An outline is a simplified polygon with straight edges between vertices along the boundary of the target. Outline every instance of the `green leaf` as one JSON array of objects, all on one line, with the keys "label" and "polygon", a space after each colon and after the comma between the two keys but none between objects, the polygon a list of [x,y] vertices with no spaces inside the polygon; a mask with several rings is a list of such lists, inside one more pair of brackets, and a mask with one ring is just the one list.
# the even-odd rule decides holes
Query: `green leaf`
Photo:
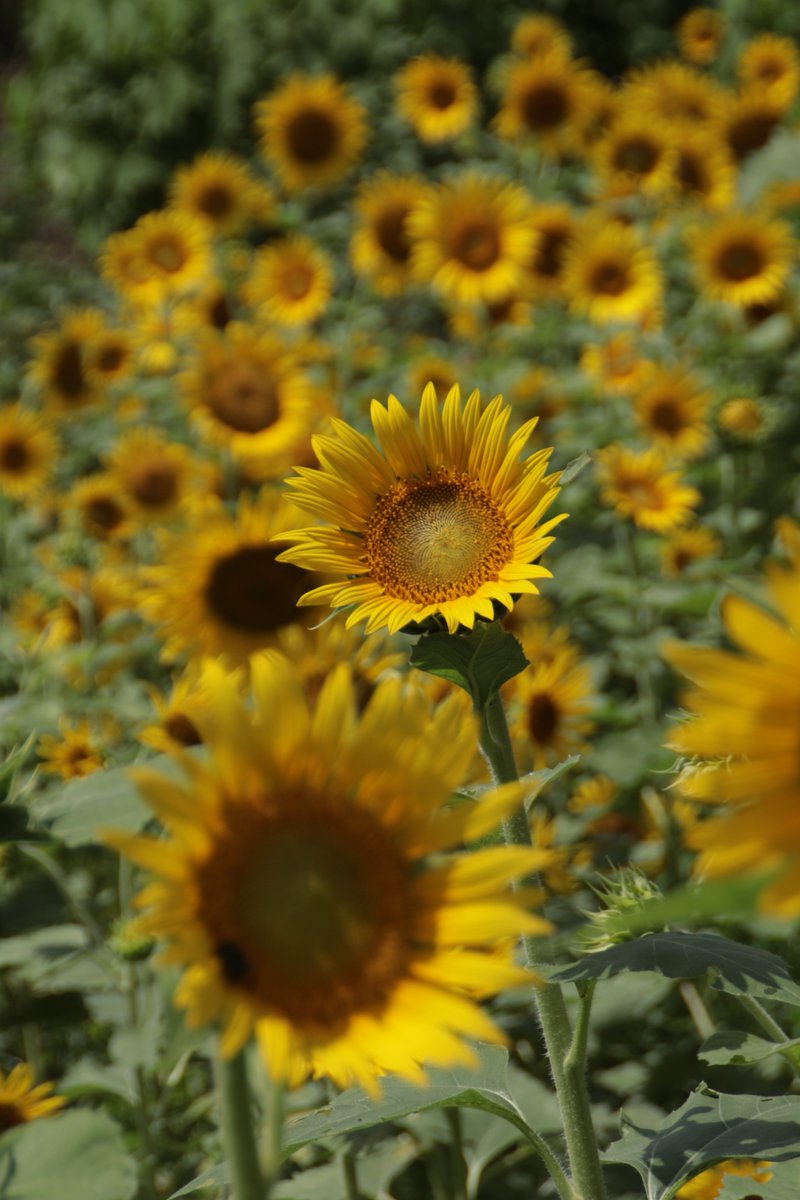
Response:
[{"label": "green leaf", "polygon": [[476,624],[475,628],[467,634],[452,634],[441,632],[424,634],[414,646],[410,656],[410,664],[426,672],[445,679],[466,691],[473,699],[476,707],[483,708],[492,695],[506,682],[525,669],[529,665],[517,639],[496,622]]},{"label": "green leaf", "polygon": [[27,1123],[7,1133],[0,1140],[0,1200],[95,1200],[130,1200],[138,1190],[137,1168],[125,1150],[120,1129],[110,1117],[101,1111],[75,1110],[63,1114]]},{"label": "green leaf", "polygon": [[556,970],[550,977],[553,982],[573,982],[577,980],[603,979],[623,971],[642,971],[658,973],[672,979],[697,978],[712,970],[711,984],[717,989],[734,995],[743,993],[800,1006],[800,986],[792,980],[785,962],[770,952],[743,945],[713,933],[660,932],[586,956],[569,967]]},{"label": "green leaf", "polygon": [[800,1046],[800,1039],[782,1043],[776,1043],[747,1032],[735,1030],[721,1030],[713,1033],[705,1040],[698,1051],[698,1057],[712,1065],[748,1065],[763,1061],[773,1055],[782,1053],[791,1047]]},{"label": "green leaf", "polygon": [[208,1187],[215,1187],[220,1188],[228,1184],[228,1165],[223,1163],[208,1170],[169,1196],[167,1200],[178,1200],[182,1197],[187,1196]]},{"label": "green leaf", "polygon": [[774,1162],[788,1162],[800,1158],[800,1097],[761,1097],[719,1094],[713,1096],[698,1090],[656,1128],[637,1126],[623,1116],[624,1136],[601,1155],[606,1162],[628,1164],[638,1172],[644,1184],[647,1200],[671,1200],[683,1183],[709,1166],[729,1158],[754,1158]]},{"label": "green leaf", "polygon": [[585,451],[567,464],[565,468],[561,471],[559,483],[561,487],[567,486],[591,463],[592,457],[590,453]]}]

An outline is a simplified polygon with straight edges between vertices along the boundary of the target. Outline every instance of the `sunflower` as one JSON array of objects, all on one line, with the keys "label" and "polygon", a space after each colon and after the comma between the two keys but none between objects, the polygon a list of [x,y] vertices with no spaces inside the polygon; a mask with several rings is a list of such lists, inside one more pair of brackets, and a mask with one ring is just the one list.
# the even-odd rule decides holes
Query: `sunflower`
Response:
[{"label": "sunflower", "polygon": [[0,407],[0,492],[14,500],[28,500],[39,496],[49,479],[58,450],[57,440],[43,418],[17,403]]},{"label": "sunflower", "polygon": [[310,422],[310,385],[289,348],[274,333],[260,333],[244,323],[230,322],[221,334],[210,332],[198,339],[196,362],[179,377],[179,383],[202,432],[213,442],[229,446],[233,454],[245,463],[258,463],[264,477],[279,475],[288,468],[290,455],[308,434]]},{"label": "sunflower", "polygon": [[768,301],[779,293],[789,274],[795,249],[790,227],[783,222],[758,212],[739,211],[717,217],[714,221],[690,231],[689,241],[696,277],[701,290],[708,298],[739,306]]},{"label": "sunflower", "polygon": [[475,121],[478,105],[478,92],[472,80],[469,66],[457,59],[428,54],[412,59],[394,77],[397,111],[412,127],[417,136],[426,143],[437,143],[457,137]]},{"label": "sunflower", "polygon": [[558,51],[517,62],[510,67],[499,113],[495,119],[495,127],[500,137],[510,140],[534,139],[544,153],[557,154],[569,147],[574,132],[573,127],[584,105],[584,96],[589,84],[589,73],[576,63],[565,60],[563,54]]},{"label": "sunflower", "polygon": [[132,339],[125,330],[104,325],[85,347],[85,368],[87,376],[101,387],[115,383],[127,375],[132,367],[134,349]]},{"label": "sunflower", "polygon": [[151,265],[143,257],[140,241],[134,228],[110,235],[103,245],[98,261],[101,276],[125,303],[138,307],[150,303],[156,288],[155,273]]},{"label": "sunflower", "polygon": [[571,794],[567,806],[570,812],[582,814],[590,810],[608,809],[616,798],[619,792],[618,785],[609,777],[603,774],[599,774],[582,781]]},{"label": "sunflower", "polygon": [[402,649],[392,649],[394,644],[388,635],[376,635],[365,639],[359,630],[345,627],[344,622],[328,621],[310,629],[296,622],[279,630],[276,636],[276,648],[291,662],[294,674],[309,698],[316,699],[326,679],[339,663],[346,662],[350,671],[357,700],[360,707],[364,706],[381,678],[402,669],[408,658]]},{"label": "sunflower", "polygon": [[197,331],[197,324],[187,327],[185,314],[188,298],[182,297],[179,303],[166,306],[140,307],[134,310],[129,330],[137,367],[149,375],[163,375],[172,374],[180,364],[186,345]]},{"label": "sunflower", "polygon": [[77,513],[84,531],[89,536],[104,540],[123,537],[129,534],[132,528],[130,505],[129,499],[121,493],[118,481],[114,476],[106,472],[99,472],[77,482],[65,499],[65,507]]},{"label": "sunflower", "polygon": [[729,1159],[702,1172],[681,1187],[676,1194],[676,1200],[718,1200],[727,1179],[742,1178],[765,1184],[772,1178],[772,1173],[769,1169],[770,1163],[752,1160],[737,1160]]},{"label": "sunflower", "polygon": [[764,413],[762,408],[756,400],[751,397],[735,397],[726,401],[719,410],[717,417],[718,425],[726,432],[746,440],[755,437],[762,431],[764,424]]},{"label": "sunflower", "polygon": [[694,458],[706,448],[710,437],[710,430],[706,420],[710,398],[708,393],[691,374],[679,368],[654,366],[635,400],[635,413],[639,425],[646,436],[668,453],[683,458]]},{"label": "sunflower", "polygon": [[34,358],[29,368],[30,377],[41,389],[45,402],[58,414],[67,415],[82,409],[99,400],[101,394],[95,378],[88,373],[86,359],[87,349],[104,327],[103,315],[93,309],[67,311],[56,332],[36,335],[31,341]]},{"label": "sunflower", "polygon": [[424,1084],[423,1064],[473,1063],[465,1036],[498,1043],[504,1037],[474,1001],[530,978],[512,960],[510,940],[521,933],[541,934],[550,927],[507,888],[508,881],[535,870],[547,856],[532,848],[493,847],[464,853],[456,849],[487,834],[518,806],[523,787],[513,783],[453,810],[447,803],[471,757],[473,731],[462,697],[454,697],[432,710],[397,679],[379,684],[360,718],[347,666],[339,665],[324,684],[313,712],[282,655],[265,653],[252,659],[252,706],[244,704],[238,681],[216,663],[205,664],[204,677],[213,712],[203,731],[209,757],[201,765],[176,752],[187,779],[176,782],[152,771],[137,771],[136,784],[171,833],[165,840],[109,831],[104,839],[159,878],[139,895],[138,932],[168,941],[163,960],[184,969],[174,997],[192,1027],[218,1021],[223,1056],[233,1056],[254,1033],[271,1078],[297,1087],[308,1075],[327,1076],[340,1088],[357,1082],[375,1095],[381,1075],[391,1072]]},{"label": "sunflower", "polygon": [[675,152],[672,181],[679,199],[712,210],[728,208],[734,199],[736,180],[735,168],[725,144],[713,133],[706,128],[685,126],[675,133]]},{"label": "sunflower", "polygon": [[501,300],[453,308],[448,317],[448,326],[453,337],[472,343],[491,339],[493,334],[511,328],[522,328],[530,325],[533,318],[533,312],[531,300],[531,286],[527,282],[524,286],[509,293]]},{"label": "sunflower", "polygon": [[346,88],[330,73],[315,77],[295,72],[278,88],[258,102],[255,108],[256,128],[261,152],[274,168],[287,192],[300,191],[310,187],[326,187],[338,181],[360,158],[367,136],[367,114],[363,106],[350,96]]},{"label": "sunflower", "polygon": [[765,33],[753,38],[740,52],[737,63],[738,76],[744,90],[752,89],[785,110],[792,104],[800,88],[800,55],[795,41],[791,38]]},{"label": "sunflower", "polygon": [[598,141],[608,133],[620,114],[619,95],[617,90],[605,77],[593,71],[587,73],[582,94],[582,104],[571,125],[570,134],[571,148],[578,154],[587,157],[591,155]]},{"label": "sunflower", "polygon": [[553,539],[548,535],[564,515],[537,524],[557,494],[557,474],[546,475],[551,450],[541,450],[521,462],[519,457],[536,421],[527,422],[509,439],[507,429],[511,411],[498,395],[482,411],[478,392],[473,392],[463,409],[458,386],[451,390],[441,409],[433,386],[427,386],[421,399],[418,428],[393,395],[386,408],[373,400],[371,417],[383,454],[364,436],[340,421],[333,422],[332,436],[315,438],[314,446],[322,468],[302,471],[290,481],[297,504],[330,523],[327,527],[294,530],[281,538],[296,543],[279,558],[307,569],[341,573],[346,579],[316,588],[302,597],[299,604],[328,603],[333,607],[352,606],[347,625],[367,620],[367,633],[385,626],[392,632],[436,613],[453,633],[461,625],[472,628],[477,617],[493,619],[496,603],[510,609],[517,594],[538,592],[534,581],[551,573],[535,562]]},{"label": "sunflower", "polygon": [[408,373],[408,388],[411,394],[420,394],[429,383],[433,386],[439,398],[444,399],[453,387],[457,385],[459,373],[454,363],[445,358],[433,355],[426,355],[418,359],[412,360]]},{"label": "sunflower", "polygon": [[42,771],[52,774],[56,774],[65,780],[83,777],[103,767],[104,763],[104,756],[97,743],[96,738],[87,720],[72,722],[62,717],[59,721],[59,735],[45,734],[41,735],[36,746],[36,751],[42,762]]},{"label": "sunflower", "polygon": [[680,54],[691,63],[701,66],[707,65],[715,60],[719,52],[724,32],[724,19],[715,9],[700,7],[691,10],[684,15],[679,22],[676,31]]},{"label": "sunflower", "polygon": [[200,466],[187,447],[168,440],[154,428],[136,428],[121,436],[107,456],[106,467],[112,479],[116,481],[119,492],[135,517],[145,521],[158,521],[174,516],[187,499],[192,488],[197,486],[201,478]]},{"label": "sunflower", "polygon": [[158,301],[167,296],[189,292],[201,286],[211,273],[211,256],[208,230],[201,220],[182,212],[167,209],[148,213],[138,219],[131,233],[138,244],[138,251],[147,269],[150,287],[141,291],[152,301]]},{"label": "sunflower", "polygon": [[561,277],[565,251],[577,228],[576,217],[573,210],[566,204],[555,203],[534,205],[531,216],[531,223],[538,236],[533,255],[528,265],[528,277],[533,286],[533,293],[536,298],[560,296],[562,292]]},{"label": "sunflower", "polygon": [[629,332],[621,331],[604,342],[586,345],[581,352],[580,367],[593,381],[598,390],[630,394],[637,392],[644,383],[653,368],[653,363],[643,355],[637,339]]},{"label": "sunflower", "polygon": [[548,15],[537,13],[522,16],[515,25],[511,39],[511,49],[522,56],[531,57],[560,53],[565,59],[569,59],[572,52],[571,39],[569,33],[559,21]]},{"label": "sunflower", "polygon": [[623,112],[634,113],[641,117],[651,117],[670,126],[705,125],[719,118],[725,103],[726,94],[720,86],[688,65],[674,61],[653,64],[633,71],[620,92],[620,108]]},{"label": "sunflower", "polygon": [[33,1069],[28,1063],[19,1063],[6,1075],[0,1070],[0,1135],[10,1129],[36,1119],[49,1116],[61,1109],[67,1102],[65,1097],[51,1095],[54,1085],[50,1081],[35,1086]]},{"label": "sunflower", "polygon": [[297,619],[296,606],[307,580],[299,568],[277,561],[278,549],[271,540],[298,520],[299,511],[281,502],[278,494],[264,490],[256,501],[242,500],[233,516],[229,516],[222,504],[210,499],[194,512],[192,523],[180,531],[159,533],[159,563],[143,569],[140,605],[146,618],[157,626],[164,645],[162,657],[171,662],[184,655],[197,659],[204,655],[224,654],[235,663],[245,663],[254,651],[274,645],[277,632]]},{"label": "sunflower", "polygon": [[208,720],[211,708],[210,699],[204,691],[202,680],[196,671],[191,670],[186,672],[174,682],[169,695],[165,696],[158,688],[151,686],[147,689],[156,714],[156,720],[151,722],[139,731],[136,738],[140,743],[160,753],[167,753],[178,748],[188,748],[203,744],[203,738],[199,726],[203,720]]},{"label": "sunflower", "polygon": [[694,562],[707,558],[717,557],[721,551],[721,542],[712,530],[705,526],[698,525],[673,532],[663,546],[661,552],[661,565],[663,573],[669,576],[678,577]]},{"label": "sunflower", "polygon": [[726,96],[713,125],[714,130],[727,147],[734,162],[739,164],[752,153],[766,145],[783,118],[785,109],[761,89],[751,88],[739,94]]},{"label": "sunflower", "polygon": [[[176,337],[192,338],[196,336],[198,329],[223,331],[234,318],[237,297],[220,280],[214,279],[193,295],[181,301],[171,312],[171,325]],[[248,256],[248,267],[251,260]]]},{"label": "sunflower", "polygon": [[616,321],[647,321],[660,306],[662,293],[661,272],[656,258],[637,230],[617,222],[607,223],[591,219],[577,233],[565,251],[562,279],[565,292],[573,309],[588,316],[590,320],[600,323]]},{"label": "sunflower", "polygon": [[329,256],[310,238],[303,235],[292,235],[258,250],[253,258],[251,272],[242,289],[243,296],[268,322],[284,326],[304,325],[314,321],[323,313],[328,304],[332,292],[333,269]]},{"label": "sunflower", "polygon": [[558,762],[574,751],[584,748],[586,737],[594,727],[587,715],[592,707],[592,683],[588,667],[580,662],[578,648],[563,635],[559,649],[542,656],[538,653],[537,647],[550,630],[540,622],[541,628],[526,633],[524,626],[520,633],[520,640],[530,667],[515,678],[504,690],[509,702],[511,718],[510,725],[515,746],[519,747],[523,756],[535,770]]},{"label": "sunflower", "polygon": [[411,262],[412,242],[407,228],[409,215],[416,209],[427,194],[427,185],[420,177],[395,175],[385,171],[380,171],[359,187],[354,203],[357,224],[350,243],[350,255],[355,271],[368,279],[379,294],[387,296],[396,295],[403,291],[411,279]]},{"label": "sunflower", "polygon": [[692,515],[691,510],[701,501],[700,493],[684,483],[678,471],[669,471],[661,453],[654,448],[640,453],[619,444],[615,444],[597,452],[598,474],[603,502],[612,507],[619,517],[631,519],[638,528],[660,533],[669,533],[687,523]]},{"label": "sunflower", "polygon": [[[246,163],[234,155],[223,151],[210,151],[197,156],[191,164],[177,169],[171,182],[169,194],[171,207],[203,222],[212,233],[227,236],[234,235],[245,229],[252,221],[256,207],[255,200],[256,184]],[[264,202],[268,194],[259,190],[258,201],[259,215],[262,219],[270,212],[270,206]]]},{"label": "sunflower", "polygon": [[608,194],[612,196],[624,196],[639,193],[652,194],[663,193],[670,184],[675,163],[676,153],[673,139],[667,127],[656,125],[648,116],[624,115],[614,123],[607,134],[596,143],[593,154],[594,167]]},{"label": "sunflower", "polygon": [[408,214],[407,227],[413,243],[412,268],[417,277],[430,283],[436,291],[457,304],[501,302],[524,285],[526,264],[531,261],[536,246],[536,233],[531,224],[531,205],[527,193],[520,187],[500,179],[467,172],[451,182],[446,182],[431,190],[417,209]]}]

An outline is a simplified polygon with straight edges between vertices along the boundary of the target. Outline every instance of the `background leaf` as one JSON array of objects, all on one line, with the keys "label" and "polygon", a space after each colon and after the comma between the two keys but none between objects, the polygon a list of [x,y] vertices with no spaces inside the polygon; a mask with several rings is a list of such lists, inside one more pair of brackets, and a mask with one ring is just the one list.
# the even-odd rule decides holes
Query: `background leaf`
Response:
[{"label": "background leaf", "polygon": [[529,665],[517,639],[497,623],[488,624],[478,623],[470,633],[462,635],[437,632],[423,635],[412,649],[409,663],[419,669],[445,679],[466,691],[481,709],[490,697],[506,682],[525,669]]},{"label": "background leaf", "polygon": [[0,1200],[129,1200],[138,1192],[137,1168],[125,1149],[119,1127],[109,1116],[100,1111],[76,1110],[45,1119],[32,1121],[6,1134],[0,1144]]}]

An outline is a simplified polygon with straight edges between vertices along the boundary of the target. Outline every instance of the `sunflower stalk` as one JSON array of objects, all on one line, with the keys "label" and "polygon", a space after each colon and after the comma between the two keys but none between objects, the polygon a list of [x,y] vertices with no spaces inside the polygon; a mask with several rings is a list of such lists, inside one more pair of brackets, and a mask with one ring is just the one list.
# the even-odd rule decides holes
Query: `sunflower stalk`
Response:
[{"label": "sunflower stalk", "polygon": [[217,1063],[218,1085],[221,1109],[221,1127],[226,1159],[228,1164],[232,1188],[231,1200],[266,1200],[268,1188],[261,1171],[253,1126],[251,1096],[247,1073],[245,1053],[242,1049],[232,1058],[227,1060],[219,1056]]},{"label": "sunflower stalk", "polygon": [[[573,1186],[566,1192],[559,1188],[562,1197],[571,1195],[577,1200],[605,1200],[606,1193],[592,1120],[585,1075],[585,1039],[590,1006],[584,1001],[584,1011],[578,1025],[578,1037],[574,1038],[562,991],[558,985],[543,984],[535,989],[535,1003],[562,1117]],[[480,745],[498,784],[513,782],[519,778],[504,708],[499,692],[495,691],[483,705],[476,705],[480,726]],[[504,822],[503,830],[507,844],[530,845],[531,839],[526,811],[521,806],[515,814]],[[528,965],[535,969],[540,963],[536,939],[523,937]]]}]

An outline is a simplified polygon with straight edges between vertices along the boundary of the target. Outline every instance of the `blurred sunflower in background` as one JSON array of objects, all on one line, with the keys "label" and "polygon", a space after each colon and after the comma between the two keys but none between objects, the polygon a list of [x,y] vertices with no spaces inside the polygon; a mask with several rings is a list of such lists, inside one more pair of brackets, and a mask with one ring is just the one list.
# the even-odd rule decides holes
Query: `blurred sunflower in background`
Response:
[{"label": "blurred sunflower in background", "polygon": [[514,26],[511,39],[511,47],[514,52],[529,57],[537,57],[553,53],[560,53],[568,60],[572,55],[572,45],[569,33],[557,19],[546,14],[536,13],[523,15]]},{"label": "blurred sunflower in background", "polygon": [[49,1116],[59,1111],[67,1102],[66,1097],[53,1095],[54,1083],[46,1082],[36,1085],[33,1069],[29,1064],[20,1062],[6,1074],[0,1071],[0,1134],[30,1121]]},{"label": "blurred sunflower in background", "polygon": [[584,313],[593,321],[600,323],[621,321],[648,322],[659,312],[662,295],[662,276],[657,260],[637,229],[618,223],[589,219],[577,232],[565,251],[562,274],[563,286],[571,307],[578,313]]},{"label": "blurred sunflower in background", "polygon": [[578,227],[578,219],[574,210],[566,204],[554,203],[550,204],[536,204],[531,211],[530,221],[537,235],[533,254],[527,266],[527,277],[533,288],[533,295],[537,299],[562,295],[562,277],[565,251]]},{"label": "blurred sunflower in background", "polygon": [[16,403],[0,407],[0,493],[19,501],[32,499],[41,495],[49,480],[54,467],[58,451],[58,442],[47,421],[39,414]]},{"label": "blurred sunflower in background", "polygon": [[544,153],[556,154],[569,148],[576,120],[583,107],[585,93],[591,77],[586,70],[576,63],[566,59],[561,51],[556,50],[547,54],[524,59],[511,65],[508,71],[500,108],[494,123],[499,137],[513,141],[533,139]]},{"label": "blurred sunflower in background", "polygon": [[63,716],[59,721],[59,734],[41,734],[36,745],[36,751],[41,761],[41,768],[44,772],[57,775],[64,780],[81,778],[103,767],[105,756],[98,739],[88,720],[82,719],[73,722]]},{"label": "blurred sunflower in background", "polygon": [[775,130],[780,124],[784,114],[783,106],[770,97],[763,89],[751,88],[741,93],[726,93],[714,118],[712,128],[727,148],[732,159],[737,165],[742,163],[747,157],[767,144]]},{"label": "blurred sunflower in background", "polygon": [[708,558],[716,558],[721,552],[723,546],[714,531],[704,526],[697,525],[684,529],[680,529],[672,533],[662,546],[660,554],[661,566],[663,573],[674,578],[679,576],[695,562]]},{"label": "blurred sunflower in background", "polygon": [[290,327],[308,324],[320,317],[325,310],[331,297],[333,278],[333,266],[330,258],[315,241],[304,235],[295,234],[274,242],[256,252],[253,257],[251,271],[242,288],[242,295],[268,323]]},{"label": "blurred sunflower in background", "polygon": [[694,228],[688,234],[691,255],[699,287],[708,298],[739,306],[769,301],[779,293],[790,271],[795,244],[790,227],[786,223],[759,212],[738,211],[718,216],[714,221]]},{"label": "blurred sunflower in background", "polygon": [[515,745],[534,770],[554,763],[583,748],[594,726],[588,715],[593,707],[592,682],[589,668],[580,661],[579,651],[564,629],[554,630],[557,646],[543,654],[540,649],[547,646],[551,631],[545,622],[535,622],[530,628],[522,627],[518,634],[529,668],[514,678],[504,689],[510,708],[510,726]]},{"label": "blurred sunflower in background", "polygon": [[198,491],[205,478],[199,463],[187,447],[168,440],[155,428],[141,427],[123,434],[108,453],[105,465],[110,478],[116,483],[119,495],[133,517],[147,522],[160,521],[176,514],[192,493]]},{"label": "blurred sunflower in background", "polygon": [[64,499],[64,511],[76,514],[84,531],[88,536],[102,540],[126,537],[132,530],[133,526],[130,500],[122,494],[117,477],[107,472],[98,472],[76,482]]},{"label": "blurred sunflower in background", "polygon": [[672,182],[680,200],[711,210],[726,209],[732,204],[735,194],[736,176],[735,167],[726,147],[717,136],[706,128],[687,126],[675,132],[675,153]]},{"label": "blurred sunflower in background", "polygon": [[668,453],[681,458],[692,458],[703,452],[710,438],[710,430],[707,420],[710,396],[696,378],[680,367],[653,366],[636,397],[634,408],[636,419],[645,436]]},{"label": "blurred sunflower in background", "polygon": [[32,360],[28,369],[29,377],[40,391],[45,404],[56,414],[66,416],[99,401],[102,395],[96,376],[91,375],[87,369],[87,351],[104,328],[103,317],[95,308],[66,311],[56,331],[37,335],[31,339]]},{"label": "blurred sunflower in background", "polygon": [[708,7],[698,7],[684,14],[677,26],[676,33],[681,55],[691,63],[701,66],[709,65],[718,57],[725,29],[724,19],[720,13]]},{"label": "blurred sunflower in background", "polygon": [[670,470],[663,455],[658,449],[637,452],[621,444],[614,444],[597,452],[597,474],[603,502],[613,508],[618,516],[632,520],[637,527],[654,532],[668,533],[687,523],[691,518],[693,508],[699,504],[701,497],[696,489],[686,484],[678,471]]},{"label": "blurred sunflower in background", "polygon": [[461,134],[473,124],[478,113],[479,93],[472,80],[469,66],[457,59],[428,54],[411,60],[394,77],[397,110],[423,142],[436,143],[449,140]]},{"label": "blurred sunflower in background", "polygon": [[593,166],[606,192],[612,196],[622,196],[641,193],[648,194],[663,192],[670,186],[675,168],[676,148],[668,128],[657,126],[649,117],[632,114],[621,117],[596,144],[593,153]]},{"label": "blurred sunflower in background", "polygon": [[185,213],[207,225],[210,231],[221,236],[230,236],[242,232],[252,223],[256,213],[262,222],[268,214],[268,207],[265,203],[266,189],[264,184],[256,181],[245,161],[226,151],[209,151],[197,156],[191,164],[178,168],[172,178],[169,191],[170,205],[179,212]]},{"label": "blurred sunflower in background", "polygon": [[138,220],[132,230],[140,258],[145,265],[147,283],[142,285],[142,292],[152,301],[191,290],[201,284],[211,272],[211,252],[208,230],[201,220],[184,212],[167,209],[147,213]]},{"label": "blurred sunflower in background", "polygon": [[350,242],[350,255],[355,271],[369,280],[374,289],[381,295],[393,296],[402,292],[411,281],[412,242],[408,227],[409,215],[417,209],[427,192],[428,184],[419,176],[403,176],[380,170],[358,188],[354,203],[356,226]]},{"label": "blurred sunflower in background", "polygon": [[800,85],[800,54],[794,39],[766,33],[753,38],[742,48],[737,61],[737,72],[744,92],[751,89],[760,96],[768,98],[771,102],[785,110],[789,108],[797,96]]}]

